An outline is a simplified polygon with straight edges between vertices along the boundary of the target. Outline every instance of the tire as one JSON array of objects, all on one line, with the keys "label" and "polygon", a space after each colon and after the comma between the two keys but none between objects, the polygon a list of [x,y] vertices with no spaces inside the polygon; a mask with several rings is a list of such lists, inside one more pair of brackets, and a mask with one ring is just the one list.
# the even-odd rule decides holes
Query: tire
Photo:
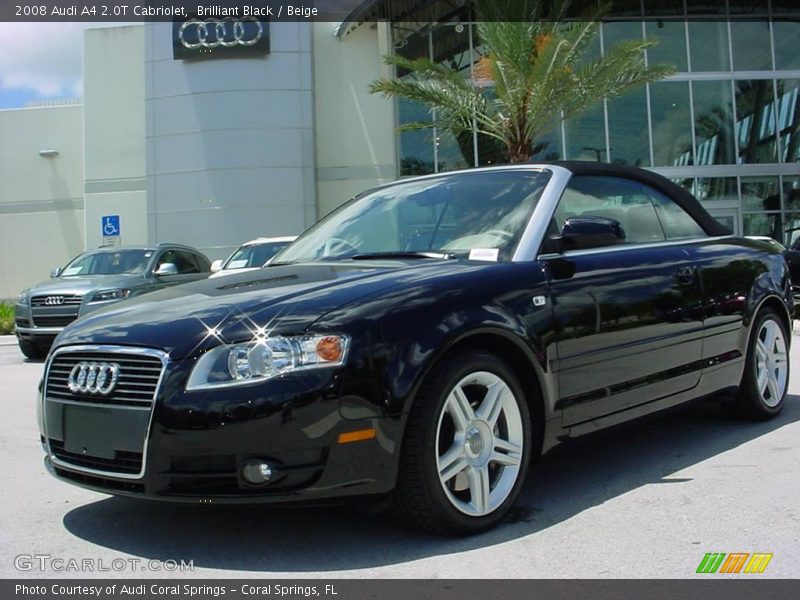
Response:
[{"label": "tire", "polygon": [[43,350],[39,345],[34,342],[18,339],[19,347],[21,351],[28,359],[35,360],[41,360],[45,358],[47,354],[47,351]]},{"label": "tire", "polygon": [[420,389],[408,417],[401,452],[397,486],[393,498],[395,509],[407,521],[418,528],[437,533],[451,535],[475,534],[493,527],[507,514],[519,495],[525,478],[533,446],[530,413],[521,385],[511,370],[497,358],[482,351],[457,354],[438,366],[427,376]]},{"label": "tire", "polygon": [[764,308],[758,313],[752,327],[742,380],[734,402],[734,414],[754,420],[764,420],[776,416],[783,408],[788,387],[790,364],[788,359],[789,337],[785,324],[776,311],[770,308]]}]

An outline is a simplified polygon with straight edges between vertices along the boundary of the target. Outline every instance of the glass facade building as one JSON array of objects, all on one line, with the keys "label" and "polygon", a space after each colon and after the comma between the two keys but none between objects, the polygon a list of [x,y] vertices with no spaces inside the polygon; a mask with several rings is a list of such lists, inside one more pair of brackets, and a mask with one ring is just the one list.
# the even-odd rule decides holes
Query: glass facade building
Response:
[{"label": "glass facade building", "polygon": [[[716,217],[741,235],[768,235],[788,245],[800,238],[800,0],[724,0],[697,2],[690,0],[628,0],[615,2],[615,11],[603,22],[591,53],[600,54],[621,40],[646,37],[658,39],[659,44],[645,51],[648,64],[669,63],[676,67],[675,75],[609,101],[602,101],[575,119],[559,123],[534,143],[532,161],[568,159],[597,160],[652,169],[690,189]],[[499,156],[497,145],[473,132],[455,139],[449,133],[435,129],[404,131],[398,134],[399,174],[410,175],[492,164]],[[482,51],[467,9],[427,26],[393,23],[394,51],[409,57],[426,56],[471,76]],[[398,126],[432,118],[426,108],[398,100]]]}]

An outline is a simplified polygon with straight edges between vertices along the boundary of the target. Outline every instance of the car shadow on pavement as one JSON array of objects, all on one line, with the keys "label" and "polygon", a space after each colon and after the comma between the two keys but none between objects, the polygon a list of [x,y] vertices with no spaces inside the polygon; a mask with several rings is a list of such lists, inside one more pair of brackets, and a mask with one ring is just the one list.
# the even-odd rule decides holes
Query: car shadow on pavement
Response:
[{"label": "car shadow on pavement", "polygon": [[343,507],[315,508],[276,508],[268,506],[217,506],[179,505],[111,498],[74,508],[62,520],[69,533],[94,544],[144,559],[193,561],[195,568],[247,571],[293,572],[334,571],[377,567],[491,546],[536,533],[643,485],[686,481],[672,474],[800,420],[800,396],[789,396],[782,414],[770,421],[757,423],[731,419],[714,403],[697,404],[608,433],[563,445],[542,458],[531,471],[516,507],[505,523],[484,534],[467,538],[442,538],[417,532],[386,517],[369,515]]}]

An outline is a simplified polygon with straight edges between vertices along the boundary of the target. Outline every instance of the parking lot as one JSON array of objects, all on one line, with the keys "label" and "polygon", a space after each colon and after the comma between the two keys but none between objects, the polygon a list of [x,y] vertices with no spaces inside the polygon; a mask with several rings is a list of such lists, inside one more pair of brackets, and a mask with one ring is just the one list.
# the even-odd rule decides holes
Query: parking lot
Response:
[{"label": "parking lot", "polygon": [[0,425],[0,468],[4,477],[0,499],[2,577],[166,576],[163,571],[137,569],[119,572],[19,571],[13,557],[43,555],[56,559],[89,559],[107,567],[116,559],[192,561],[194,577],[329,577],[674,578],[692,577],[706,552],[766,552],[774,555],[763,575],[728,575],[724,577],[796,577],[800,560],[800,356],[794,352],[787,407],[777,419],[762,424],[731,420],[714,404],[699,405],[559,449],[544,457],[530,475],[512,519],[491,532],[472,538],[444,539],[414,532],[389,520],[342,508],[280,509],[265,507],[185,506],[138,502],[86,491],[55,480],[45,473],[35,420],[36,387],[44,365],[25,361],[11,338],[0,338],[0,377],[4,410]]}]

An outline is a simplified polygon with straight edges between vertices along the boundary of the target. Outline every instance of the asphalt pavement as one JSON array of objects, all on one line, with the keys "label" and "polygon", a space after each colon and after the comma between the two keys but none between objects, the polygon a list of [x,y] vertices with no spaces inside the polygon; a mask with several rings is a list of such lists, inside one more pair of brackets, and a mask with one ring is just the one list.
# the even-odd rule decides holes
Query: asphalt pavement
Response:
[{"label": "asphalt pavement", "polygon": [[[88,491],[55,480],[45,472],[35,419],[36,388],[44,365],[24,360],[15,345],[0,345],[0,400],[5,408],[0,424],[0,524],[0,577],[233,577],[340,578],[698,578],[695,572],[706,552],[767,552],[774,556],[762,575],[716,575],[720,577],[798,577],[800,555],[800,352],[793,352],[790,395],[782,415],[769,422],[754,423],[730,419],[714,404],[696,405],[588,440],[564,446],[542,458],[531,472],[513,516],[495,530],[472,538],[444,539],[414,531],[391,520],[345,508],[283,509],[264,507],[184,506],[122,499]],[[166,572],[145,561],[191,561],[193,571]],[[92,560],[92,570],[68,571],[69,559]],[[123,561],[132,566],[117,570]],[[50,558],[25,560],[36,555]]]}]

